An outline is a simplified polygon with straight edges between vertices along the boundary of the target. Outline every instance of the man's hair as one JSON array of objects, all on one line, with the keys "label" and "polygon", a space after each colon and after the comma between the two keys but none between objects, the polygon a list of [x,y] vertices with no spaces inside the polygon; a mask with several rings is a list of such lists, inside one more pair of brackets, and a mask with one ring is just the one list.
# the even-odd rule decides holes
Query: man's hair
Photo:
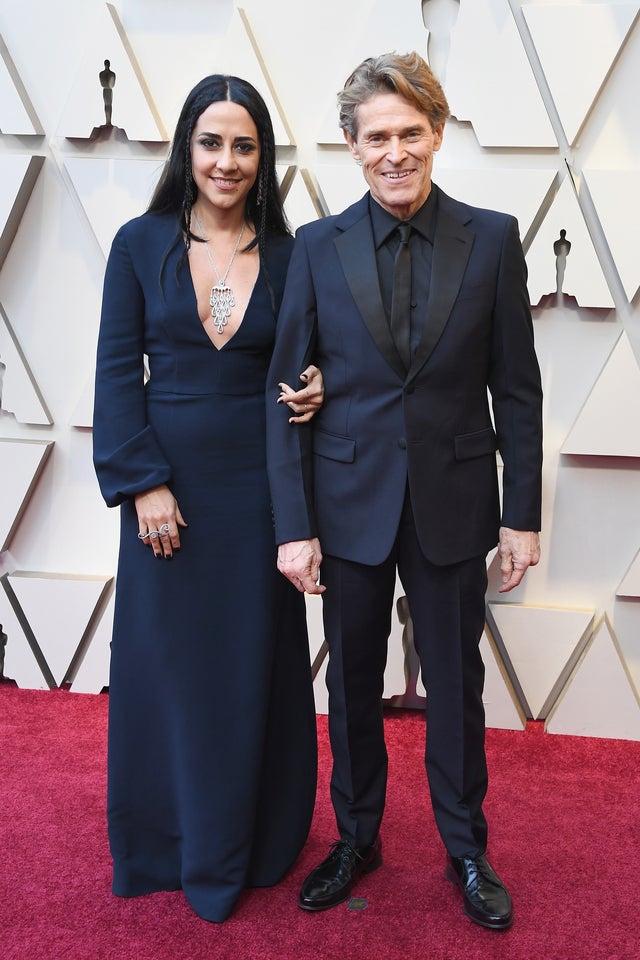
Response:
[{"label": "man's hair", "polygon": [[345,83],[343,90],[338,94],[339,124],[354,140],[357,136],[357,108],[371,97],[380,93],[396,93],[405,99],[428,118],[433,131],[441,126],[450,115],[449,106],[440,83],[424,59],[413,52],[403,55],[387,53],[374,58],[367,58],[354,70]]}]

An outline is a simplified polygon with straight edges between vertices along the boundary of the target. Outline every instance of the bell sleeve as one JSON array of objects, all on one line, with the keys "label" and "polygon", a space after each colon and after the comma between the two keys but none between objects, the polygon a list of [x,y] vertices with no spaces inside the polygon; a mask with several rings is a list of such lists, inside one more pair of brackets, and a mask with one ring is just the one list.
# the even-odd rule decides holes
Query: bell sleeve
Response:
[{"label": "bell sleeve", "polygon": [[108,506],[116,506],[138,493],[169,481],[171,468],[159,445],[153,429],[147,422],[144,380],[145,328],[145,294],[131,257],[126,226],[121,228],[114,239],[106,267],[97,354],[93,424],[93,460],[101,491]]}]

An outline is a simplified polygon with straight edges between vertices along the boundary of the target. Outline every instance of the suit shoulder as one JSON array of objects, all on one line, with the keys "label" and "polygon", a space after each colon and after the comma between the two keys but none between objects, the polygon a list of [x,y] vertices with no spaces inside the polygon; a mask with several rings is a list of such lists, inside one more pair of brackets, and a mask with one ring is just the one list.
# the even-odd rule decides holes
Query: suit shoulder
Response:
[{"label": "suit shoulder", "polygon": [[442,209],[465,222],[473,221],[474,224],[482,224],[501,231],[505,229],[507,225],[517,222],[515,217],[509,213],[472,205],[468,203],[452,198],[440,190],[439,195],[439,204]]},{"label": "suit shoulder", "polygon": [[118,229],[116,236],[121,236],[128,240],[135,240],[157,236],[165,237],[175,235],[179,232],[179,222],[174,214],[160,214],[145,212],[145,213],[128,221]]},{"label": "suit shoulder", "polygon": [[335,225],[338,218],[337,215],[329,215],[307,223],[298,228],[296,232],[296,238],[303,237],[307,240],[313,242],[335,232]]},{"label": "suit shoulder", "polygon": [[368,193],[339,214],[329,215],[308,223],[298,229],[296,236],[300,235],[312,241],[332,236],[341,231],[347,229],[368,214]]}]

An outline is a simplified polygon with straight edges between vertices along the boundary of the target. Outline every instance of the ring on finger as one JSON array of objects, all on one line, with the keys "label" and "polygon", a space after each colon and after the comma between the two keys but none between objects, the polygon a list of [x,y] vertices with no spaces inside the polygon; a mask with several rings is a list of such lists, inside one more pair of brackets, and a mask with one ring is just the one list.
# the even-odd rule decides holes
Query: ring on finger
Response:
[{"label": "ring on finger", "polygon": [[168,535],[169,531],[169,525],[170,524],[166,523],[162,525],[161,525],[158,530],[159,535],[163,536],[164,535]]}]

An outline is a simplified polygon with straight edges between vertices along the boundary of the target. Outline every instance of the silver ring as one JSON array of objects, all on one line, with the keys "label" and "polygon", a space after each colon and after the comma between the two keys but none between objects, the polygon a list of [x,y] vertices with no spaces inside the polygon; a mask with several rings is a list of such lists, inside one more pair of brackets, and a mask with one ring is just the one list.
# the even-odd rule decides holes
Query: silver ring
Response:
[{"label": "silver ring", "polygon": [[160,535],[158,530],[152,530],[148,532],[148,535],[149,539],[153,540],[157,539]]},{"label": "silver ring", "polygon": [[161,525],[158,531],[159,535],[168,535],[169,531],[169,525],[170,524],[166,523],[162,525]]}]

